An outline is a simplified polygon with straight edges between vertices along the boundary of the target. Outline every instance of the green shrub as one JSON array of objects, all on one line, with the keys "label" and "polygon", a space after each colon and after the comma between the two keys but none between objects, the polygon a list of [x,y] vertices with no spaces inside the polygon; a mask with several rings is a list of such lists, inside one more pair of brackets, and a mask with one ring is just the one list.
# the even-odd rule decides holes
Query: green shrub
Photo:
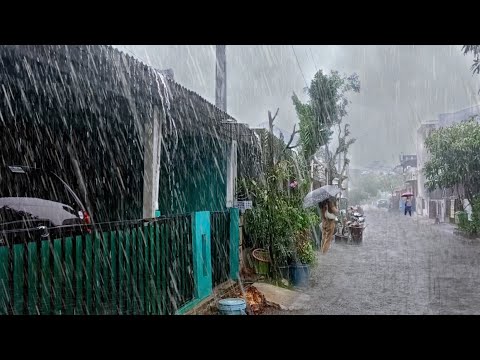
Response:
[{"label": "green shrub", "polygon": [[474,235],[480,233],[480,197],[476,197],[473,201],[472,208],[472,213],[471,220],[468,220],[468,214],[465,212],[461,212],[458,214],[459,222],[458,227],[469,234]]},{"label": "green shrub", "polygon": [[319,223],[319,218],[315,211],[310,209],[303,209],[303,199],[310,185],[307,180],[297,180],[298,185],[293,188],[288,186],[292,178],[291,171],[287,162],[279,162],[268,174],[266,181],[261,182],[249,181],[243,181],[245,187],[244,192],[248,194],[253,203],[252,209],[246,211],[244,219],[245,232],[251,241],[253,246],[258,248],[270,249],[273,256],[274,267],[286,265],[301,254],[305,261],[311,261],[310,250],[306,247],[299,250],[297,241],[299,234],[306,236],[311,244],[311,229]]},{"label": "green shrub", "polygon": [[297,235],[295,243],[295,249],[294,251],[296,259],[303,264],[311,265],[315,263],[316,257],[312,242],[310,238],[310,234],[308,230],[304,230]]},{"label": "green shrub", "polygon": [[467,232],[471,229],[471,225],[469,219],[468,221],[468,216],[466,212],[459,212],[458,214],[459,224],[458,222],[458,227],[462,230]]}]

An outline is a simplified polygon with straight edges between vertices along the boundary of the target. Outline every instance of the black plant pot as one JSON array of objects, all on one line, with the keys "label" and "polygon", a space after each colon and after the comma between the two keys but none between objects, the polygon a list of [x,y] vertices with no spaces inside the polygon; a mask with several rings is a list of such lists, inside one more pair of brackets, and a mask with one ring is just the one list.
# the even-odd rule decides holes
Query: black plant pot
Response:
[{"label": "black plant pot", "polygon": [[298,263],[296,264],[290,265],[289,270],[290,276],[290,280],[294,286],[301,287],[305,287],[308,285],[309,277],[309,265],[301,264],[302,263]]}]

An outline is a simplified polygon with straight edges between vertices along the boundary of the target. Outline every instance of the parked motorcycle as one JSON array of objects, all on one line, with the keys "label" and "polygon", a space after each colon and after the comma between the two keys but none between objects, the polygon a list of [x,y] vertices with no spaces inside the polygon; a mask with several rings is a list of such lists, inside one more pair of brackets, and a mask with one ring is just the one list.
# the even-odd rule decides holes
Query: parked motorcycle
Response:
[{"label": "parked motorcycle", "polygon": [[360,224],[364,224],[365,222],[365,216],[358,212],[354,212],[356,213],[353,213],[351,218],[352,220],[352,222],[356,222]]},{"label": "parked motorcycle", "polygon": [[351,225],[356,226],[363,225],[365,222],[365,216],[362,208],[358,206],[356,207],[350,207],[349,211],[347,213],[347,225],[349,226]]},{"label": "parked motorcycle", "polygon": [[347,224],[348,230],[349,228],[350,238],[355,242],[362,242],[362,237],[363,231],[366,226],[365,223],[365,216],[361,208],[357,207],[358,208],[352,208],[349,214],[349,218]]},{"label": "parked motorcycle", "polygon": [[357,206],[355,207],[351,207],[347,209],[346,213],[340,214],[338,225],[337,223],[336,241],[342,241],[344,242],[350,239],[353,241],[358,241],[359,236],[361,240],[361,234],[366,226],[365,223],[365,216],[361,207]]}]

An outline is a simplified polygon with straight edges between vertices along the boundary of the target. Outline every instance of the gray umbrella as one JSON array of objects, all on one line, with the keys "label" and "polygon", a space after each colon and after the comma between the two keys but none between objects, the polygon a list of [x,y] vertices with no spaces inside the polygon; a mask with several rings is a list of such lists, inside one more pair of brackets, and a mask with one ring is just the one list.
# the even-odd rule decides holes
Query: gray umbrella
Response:
[{"label": "gray umbrella", "polygon": [[338,186],[332,185],[326,185],[314,190],[307,194],[304,199],[303,206],[305,208],[317,206],[321,202],[331,197],[334,197],[342,191]]}]

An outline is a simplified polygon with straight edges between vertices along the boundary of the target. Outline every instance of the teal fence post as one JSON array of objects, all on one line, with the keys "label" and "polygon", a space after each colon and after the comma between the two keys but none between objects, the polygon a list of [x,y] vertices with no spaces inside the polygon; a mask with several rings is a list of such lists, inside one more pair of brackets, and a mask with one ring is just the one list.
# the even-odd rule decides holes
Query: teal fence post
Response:
[{"label": "teal fence post", "polygon": [[210,211],[203,211],[201,212],[195,212],[192,217],[193,247],[193,272],[195,283],[195,296],[198,301],[208,296],[212,293],[212,277],[211,254],[211,240],[210,217]]},{"label": "teal fence post", "polygon": [[230,278],[233,280],[238,280],[239,278],[239,217],[239,208],[230,208]]}]

